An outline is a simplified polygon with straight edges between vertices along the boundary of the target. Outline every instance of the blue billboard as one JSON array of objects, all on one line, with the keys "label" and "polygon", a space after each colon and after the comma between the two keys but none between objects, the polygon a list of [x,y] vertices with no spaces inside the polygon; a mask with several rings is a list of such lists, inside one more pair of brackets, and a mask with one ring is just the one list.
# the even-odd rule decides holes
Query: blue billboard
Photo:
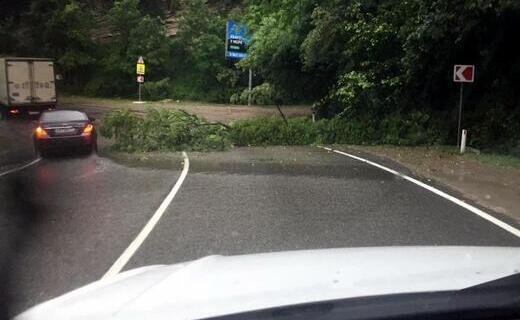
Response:
[{"label": "blue billboard", "polygon": [[226,24],[226,33],[225,56],[228,59],[233,59],[240,60],[247,57],[247,49],[249,42],[249,36],[247,28],[245,25],[238,23],[232,20],[228,20]]}]

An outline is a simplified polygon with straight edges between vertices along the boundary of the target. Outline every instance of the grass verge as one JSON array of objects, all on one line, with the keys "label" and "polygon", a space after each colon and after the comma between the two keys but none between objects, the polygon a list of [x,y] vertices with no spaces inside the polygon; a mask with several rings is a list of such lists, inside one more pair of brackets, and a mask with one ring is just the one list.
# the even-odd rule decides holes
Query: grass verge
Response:
[{"label": "grass verge", "polygon": [[[327,144],[378,145],[383,148],[392,148],[383,144],[386,140],[397,141],[405,145],[395,147],[401,152],[406,152],[408,157],[414,153],[427,157],[449,157],[453,160],[470,160],[489,165],[520,168],[520,158],[508,155],[481,153],[469,148],[467,154],[461,155],[454,146],[436,145],[422,136],[418,136],[415,130],[386,131],[383,135],[377,130],[369,130],[358,121],[348,121],[344,119],[324,119],[314,122],[304,117],[298,117],[285,119],[278,116],[239,120],[227,125],[218,122],[210,123],[199,117],[180,110],[152,109],[146,112],[144,116],[139,116],[127,110],[119,110],[109,113],[103,120],[101,134],[108,138],[115,138],[114,150],[128,152],[175,151],[221,151],[229,149],[232,145],[239,146],[298,145]],[[415,146],[422,143],[427,146]]]},{"label": "grass verge", "polygon": [[482,153],[480,154],[466,154],[465,157],[472,159],[474,159],[483,164],[491,165],[500,167],[504,167],[515,168],[520,169],[520,157],[505,155]]},{"label": "grass verge", "polygon": [[406,158],[418,164],[433,159],[440,159],[458,161],[470,161],[479,163],[485,165],[496,167],[520,169],[520,157],[490,153],[481,152],[472,148],[468,148],[465,154],[461,155],[458,148],[454,146],[441,145],[425,146],[405,146],[383,145],[374,145],[370,146],[353,146],[353,148],[385,155],[392,155],[393,158],[398,157]]},{"label": "grass verge", "polygon": [[467,149],[465,153],[461,156],[459,149],[454,146],[450,146],[442,145],[440,146],[431,146],[432,149],[444,154],[449,155],[453,155],[463,159],[476,161],[482,164],[490,165],[498,167],[520,168],[520,157],[509,155],[504,155],[493,153],[480,152],[480,151],[470,148]]}]

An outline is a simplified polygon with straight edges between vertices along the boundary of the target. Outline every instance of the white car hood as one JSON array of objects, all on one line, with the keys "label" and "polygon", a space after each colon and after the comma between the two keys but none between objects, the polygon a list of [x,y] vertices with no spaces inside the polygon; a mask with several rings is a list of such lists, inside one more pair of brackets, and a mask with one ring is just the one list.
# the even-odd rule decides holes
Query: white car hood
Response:
[{"label": "white car hood", "polygon": [[295,304],[336,299],[401,293],[457,290],[483,283],[520,272],[520,248],[464,247],[385,247],[381,248],[363,248],[298,251],[235,256],[212,256],[186,263],[168,266],[153,266],[131,270],[110,278],[101,280],[39,305],[19,315],[16,319],[71,319],[196,319]]}]

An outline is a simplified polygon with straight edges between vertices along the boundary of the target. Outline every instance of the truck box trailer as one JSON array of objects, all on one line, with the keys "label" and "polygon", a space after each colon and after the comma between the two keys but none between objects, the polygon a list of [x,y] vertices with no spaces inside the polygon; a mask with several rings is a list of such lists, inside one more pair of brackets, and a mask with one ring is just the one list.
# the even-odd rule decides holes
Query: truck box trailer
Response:
[{"label": "truck box trailer", "polygon": [[0,58],[0,118],[21,113],[38,114],[43,110],[55,108],[57,102],[55,80],[54,64],[52,59],[38,58],[22,58],[8,57],[6,58]]}]

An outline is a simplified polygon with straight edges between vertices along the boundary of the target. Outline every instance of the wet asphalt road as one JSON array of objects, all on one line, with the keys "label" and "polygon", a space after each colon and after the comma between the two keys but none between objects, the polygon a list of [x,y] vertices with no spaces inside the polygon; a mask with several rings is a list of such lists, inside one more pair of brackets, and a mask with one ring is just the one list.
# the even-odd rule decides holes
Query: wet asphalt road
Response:
[{"label": "wet asphalt road", "polygon": [[[287,250],[363,246],[419,245],[481,245],[520,246],[520,239],[454,204],[391,174],[349,158],[312,147],[245,148],[217,154],[189,154],[191,165],[187,178],[160,222],[126,266],[125,270],[145,265],[175,263],[214,254],[240,254]],[[29,168],[0,178],[1,249],[7,259],[11,297],[11,313],[15,314],[35,304],[101,278],[146,223],[179,177],[182,164],[179,158],[173,158],[170,168],[140,168],[119,164],[97,155],[87,156],[74,154],[44,160]],[[12,150],[12,157],[3,157],[0,167],[5,169],[17,161],[29,161],[31,154],[24,142]],[[29,124],[21,122],[3,122],[1,127],[14,126],[13,133],[22,141],[28,141]]]},{"label": "wet asphalt road", "polygon": [[35,125],[32,119],[17,119],[10,121],[0,121],[0,172],[3,172],[11,167],[16,166],[29,160],[34,159],[35,153],[32,145],[31,132]]}]

